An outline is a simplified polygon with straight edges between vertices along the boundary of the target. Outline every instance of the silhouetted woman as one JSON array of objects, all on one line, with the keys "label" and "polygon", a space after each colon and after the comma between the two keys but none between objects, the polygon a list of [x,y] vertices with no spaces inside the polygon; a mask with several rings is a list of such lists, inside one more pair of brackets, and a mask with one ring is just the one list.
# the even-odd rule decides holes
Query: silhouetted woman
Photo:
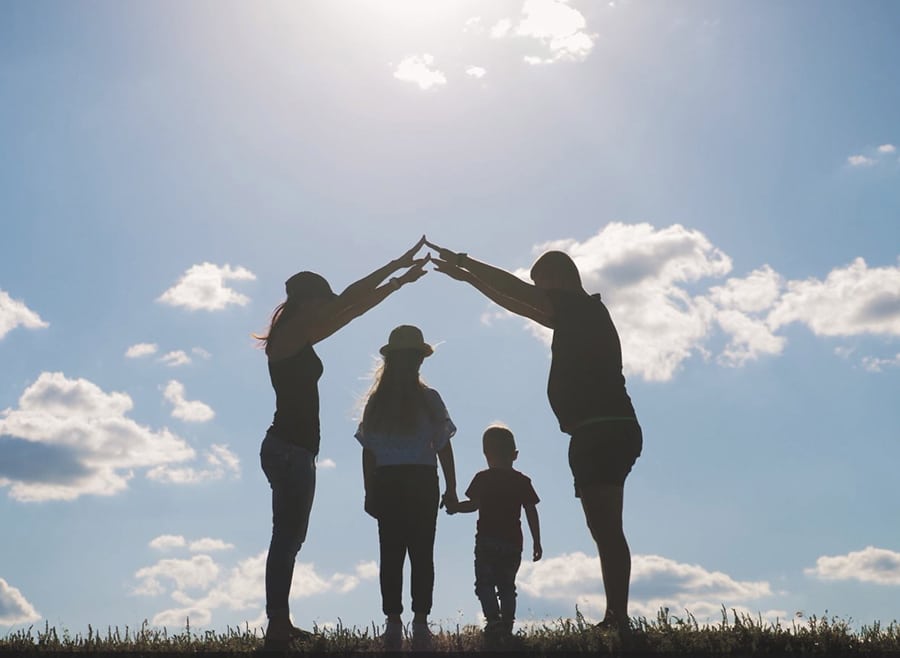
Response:
[{"label": "silhouetted woman", "polygon": [[427,624],[433,601],[434,571],[433,553],[439,499],[438,460],[443,471],[445,484],[444,501],[457,501],[454,459],[450,440],[456,429],[438,392],[424,384],[420,377],[420,368],[425,358],[433,353],[433,348],[425,342],[420,328],[408,324],[395,327],[381,351],[384,360],[375,377],[356,436],[363,448],[363,471],[366,496],[366,511],[378,520],[382,609],[387,618],[383,638],[386,651],[399,651],[402,643],[402,589],[404,561],[408,553],[410,561],[413,620],[412,647],[414,651],[430,650],[432,637]]},{"label": "silhouetted woman", "polygon": [[599,294],[588,294],[583,288],[577,267],[568,255],[559,251],[548,251],[536,260],[530,273],[534,286],[504,270],[426,242],[432,248],[438,251],[441,260],[435,260],[436,269],[455,279],[466,282],[509,311],[531,319],[553,330],[552,357],[547,391],[551,407],[563,432],[569,434],[569,463],[574,477],[575,495],[580,499],[588,527],[598,548],[607,606],[601,626],[627,629],[629,620],[627,610],[631,558],[622,523],[624,481],[642,450],[642,432],[626,388],[618,333]]},{"label": "silhouetted woman", "polygon": [[[276,396],[276,411],[261,447],[261,464],[272,490],[273,528],[266,564],[266,612],[268,619],[265,644],[266,649],[286,649],[293,638],[309,635],[291,625],[288,601],[296,555],[305,539],[314,495],[316,471],[315,462],[320,440],[318,380],[323,372],[323,365],[313,349],[314,345],[375,306],[406,283],[413,282],[425,274],[424,266],[429,257],[414,259],[423,243],[421,239],[415,246],[400,257],[347,287],[339,296],[333,293],[327,281],[318,274],[306,271],[295,274],[285,282],[287,299],[274,310],[267,335],[258,337],[265,347],[270,377]],[[400,276],[385,281],[394,271],[406,269]]]}]

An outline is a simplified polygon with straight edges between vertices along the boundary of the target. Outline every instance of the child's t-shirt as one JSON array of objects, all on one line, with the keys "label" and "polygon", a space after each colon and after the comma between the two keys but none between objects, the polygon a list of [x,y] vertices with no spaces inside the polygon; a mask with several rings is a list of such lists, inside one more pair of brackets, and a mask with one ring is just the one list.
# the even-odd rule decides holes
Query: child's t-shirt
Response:
[{"label": "child's t-shirt", "polygon": [[361,422],[354,436],[363,447],[371,450],[374,455],[377,466],[406,465],[422,465],[437,466],[436,454],[444,447],[456,432],[456,428],[438,392],[430,388],[425,389],[425,399],[429,409],[421,411],[415,431],[407,435],[388,434],[376,432],[366,432]]},{"label": "child's t-shirt", "polygon": [[468,498],[479,500],[479,505],[476,538],[489,538],[508,542],[516,545],[521,549],[523,542],[520,518],[522,506],[538,504],[539,499],[529,478],[515,469],[497,468],[489,468],[476,474],[465,493]]}]

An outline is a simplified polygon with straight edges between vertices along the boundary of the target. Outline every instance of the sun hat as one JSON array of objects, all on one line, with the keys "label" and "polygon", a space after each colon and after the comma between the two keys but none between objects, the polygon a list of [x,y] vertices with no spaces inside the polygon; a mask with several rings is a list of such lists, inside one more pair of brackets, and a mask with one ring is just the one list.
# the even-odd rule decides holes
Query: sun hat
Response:
[{"label": "sun hat", "polygon": [[305,300],[317,298],[333,298],[337,296],[332,290],[326,279],[319,274],[309,271],[301,271],[290,277],[285,283],[285,288],[288,299]]},{"label": "sun hat", "polygon": [[418,327],[411,325],[400,325],[393,329],[390,334],[388,343],[380,348],[380,352],[383,356],[390,352],[401,350],[416,350],[424,353],[424,356],[430,356],[434,351],[432,346],[424,342],[422,331]]}]

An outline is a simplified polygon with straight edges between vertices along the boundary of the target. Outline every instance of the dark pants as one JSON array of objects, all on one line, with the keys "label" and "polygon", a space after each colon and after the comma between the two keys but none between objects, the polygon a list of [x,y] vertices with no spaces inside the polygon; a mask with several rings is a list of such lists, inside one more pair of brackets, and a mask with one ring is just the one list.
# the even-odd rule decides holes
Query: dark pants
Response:
[{"label": "dark pants", "polygon": [[475,549],[475,593],[481,603],[483,614],[488,622],[502,620],[510,624],[514,621],[516,610],[516,591],[515,580],[521,561],[522,547],[510,542],[488,538],[477,538]]},{"label": "dark pants", "polygon": [[434,582],[434,564],[433,553],[439,497],[437,467],[419,465],[380,466],[375,472],[375,510],[378,521],[380,556],[380,582],[384,615],[403,613],[402,596],[403,570],[406,554],[410,557],[412,609],[414,613],[430,614]]},{"label": "dark pants", "polygon": [[265,586],[266,590],[266,611],[268,618],[289,617],[288,601],[296,556],[306,536],[315,488],[316,475],[315,456],[308,450],[280,439],[268,432],[263,442],[260,455],[262,467],[272,489],[272,508],[273,512],[272,535],[266,562]]}]

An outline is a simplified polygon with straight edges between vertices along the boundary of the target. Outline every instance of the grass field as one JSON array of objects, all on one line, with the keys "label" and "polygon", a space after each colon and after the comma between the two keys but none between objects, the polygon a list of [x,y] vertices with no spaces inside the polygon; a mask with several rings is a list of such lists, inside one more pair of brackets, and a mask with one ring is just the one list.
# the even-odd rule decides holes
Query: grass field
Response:
[{"label": "grass field", "polygon": [[[614,632],[597,630],[577,612],[574,619],[561,619],[520,632],[500,645],[486,646],[480,630],[472,626],[449,629],[435,628],[434,651],[446,653],[476,653],[497,651],[535,655],[569,653],[614,654],[749,655],[900,655],[900,625],[895,621],[885,626],[877,622],[853,630],[848,621],[835,618],[813,617],[786,626],[723,610],[722,621],[714,625],[701,625],[690,615],[677,617],[662,609],[656,619],[634,618],[630,638],[624,639]],[[262,649],[261,630],[248,628],[195,632],[188,626],[176,633],[149,627],[146,623],[139,629],[108,628],[102,631],[89,627],[86,634],[73,634],[46,626],[42,629],[31,628],[11,633],[0,639],[0,654],[45,653],[120,653],[140,654],[163,653],[216,653],[226,655],[246,654]],[[337,654],[380,653],[382,649],[376,625],[364,629],[339,626],[333,628],[315,629],[315,638],[295,645],[296,652]]]}]

